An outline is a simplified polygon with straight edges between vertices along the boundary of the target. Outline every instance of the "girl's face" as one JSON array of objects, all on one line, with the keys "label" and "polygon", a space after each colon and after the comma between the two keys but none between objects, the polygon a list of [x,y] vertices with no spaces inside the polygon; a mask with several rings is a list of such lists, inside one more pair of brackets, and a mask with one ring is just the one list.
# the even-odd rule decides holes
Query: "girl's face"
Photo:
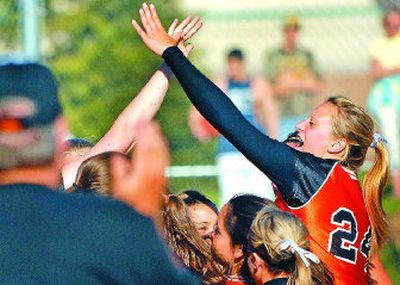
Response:
[{"label": "girl's face", "polygon": [[229,207],[225,204],[219,213],[216,226],[212,236],[212,243],[213,249],[216,255],[224,262],[229,265],[233,263],[234,257],[234,250],[231,238],[228,232],[225,227],[224,223],[225,217],[229,210]]},{"label": "girl's face", "polygon": [[333,158],[330,150],[335,142],[331,135],[332,131],[332,117],[335,113],[335,106],[330,103],[323,103],[311,112],[309,118],[297,124],[296,129],[298,131],[298,135],[299,139],[303,142],[303,146],[294,146],[297,150],[310,153],[318,157],[327,158]]},{"label": "girl's face", "polygon": [[207,242],[211,243],[212,234],[214,230],[217,220],[217,214],[208,206],[204,204],[200,203],[199,204],[195,204],[189,207],[188,214],[196,229],[202,238]]}]

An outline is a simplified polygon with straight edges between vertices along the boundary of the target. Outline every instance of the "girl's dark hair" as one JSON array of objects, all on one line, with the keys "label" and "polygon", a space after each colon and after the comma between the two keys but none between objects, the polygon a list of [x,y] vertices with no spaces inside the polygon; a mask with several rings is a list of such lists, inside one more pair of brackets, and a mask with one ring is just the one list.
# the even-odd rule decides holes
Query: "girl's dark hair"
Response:
[{"label": "girl's dark hair", "polygon": [[227,204],[228,210],[225,216],[224,225],[228,232],[232,241],[232,245],[245,244],[247,240],[247,236],[250,228],[254,219],[260,210],[266,206],[268,206],[272,209],[278,209],[276,205],[271,201],[267,199],[257,196],[249,194],[240,194],[242,195],[237,195],[230,199]]},{"label": "girl's dark hair", "polygon": [[[278,210],[278,207],[270,200],[250,194],[239,194],[230,199],[226,205],[227,209],[224,219],[224,225],[231,239],[232,246],[241,245],[243,250],[247,243],[247,237],[253,221],[261,209],[266,208],[273,210]],[[243,254],[243,258],[239,261],[235,261],[234,267],[236,272],[230,272],[239,275],[251,283],[250,273],[247,264],[244,251]]]},{"label": "girl's dark hair", "polygon": [[186,190],[184,191],[178,195],[188,207],[197,204],[204,204],[209,207],[217,214],[218,214],[218,210],[215,204],[203,194],[195,190]]}]

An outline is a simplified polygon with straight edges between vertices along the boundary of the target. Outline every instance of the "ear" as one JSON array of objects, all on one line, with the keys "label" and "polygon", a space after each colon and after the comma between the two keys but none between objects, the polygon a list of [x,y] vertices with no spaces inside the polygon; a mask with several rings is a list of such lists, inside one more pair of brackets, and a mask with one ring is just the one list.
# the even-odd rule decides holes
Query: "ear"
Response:
[{"label": "ear", "polygon": [[234,260],[238,260],[243,258],[244,254],[243,253],[243,246],[241,245],[234,245],[233,250],[234,255],[233,253]]},{"label": "ear", "polygon": [[249,253],[247,260],[248,264],[248,267],[253,277],[255,277],[256,274],[260,267],[262,266],[263,262],[263,261],[257,253]]},{"label": "ear", "polygon": [[332,142],[331,143],[328,148],[328,153],[333,154],[338,154],[345,150],[347,143],[346,139],[342,138],[338,138],[340,139],[337,139]]}]

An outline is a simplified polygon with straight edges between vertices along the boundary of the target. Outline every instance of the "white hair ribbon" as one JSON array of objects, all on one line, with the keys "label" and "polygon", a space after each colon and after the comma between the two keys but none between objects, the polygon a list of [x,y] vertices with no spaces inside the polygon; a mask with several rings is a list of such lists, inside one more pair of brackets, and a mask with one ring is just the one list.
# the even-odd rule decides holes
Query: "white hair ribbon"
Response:
[{"label": "white hair ribbon", "polygon": [[281,240],[279,244],[280,248],[280,250],[290,250],[291,254],[296,252],[300,257],[306,266],[307,267],[311,266],[308,260],[310,260],[317,264],[321,261],[319,259],[316,255],[309,251],[304,249],[299,246],[292,240]]},{"label": "white hair ribbon", "polygon": [[380,134],[376,133],[373,136],[373,140],[371,144],[370,145],[371,148],[376,148],[377,145],[379,141],[386,143],[387,143],[387,140],[383,138]]}]

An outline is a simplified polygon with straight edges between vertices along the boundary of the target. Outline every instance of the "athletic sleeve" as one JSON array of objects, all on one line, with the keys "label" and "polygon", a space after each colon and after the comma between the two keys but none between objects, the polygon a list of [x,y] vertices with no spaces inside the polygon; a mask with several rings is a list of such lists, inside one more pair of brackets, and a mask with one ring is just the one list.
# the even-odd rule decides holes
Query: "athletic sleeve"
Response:
[{"label": "athletic sleeve", "polygon": [[211,81],[206,77],[191,64],[177,47],[169,47],[163,52],[163,57],[174,73],[184,90],[190,100],[200,113],[223,135],[244,155],[276,184],[282,193],[282,196],[292,196],[295,165],[294,155],[296,151],[282,143],[272,139],[265,135],[247,121],[226,95]]}]

